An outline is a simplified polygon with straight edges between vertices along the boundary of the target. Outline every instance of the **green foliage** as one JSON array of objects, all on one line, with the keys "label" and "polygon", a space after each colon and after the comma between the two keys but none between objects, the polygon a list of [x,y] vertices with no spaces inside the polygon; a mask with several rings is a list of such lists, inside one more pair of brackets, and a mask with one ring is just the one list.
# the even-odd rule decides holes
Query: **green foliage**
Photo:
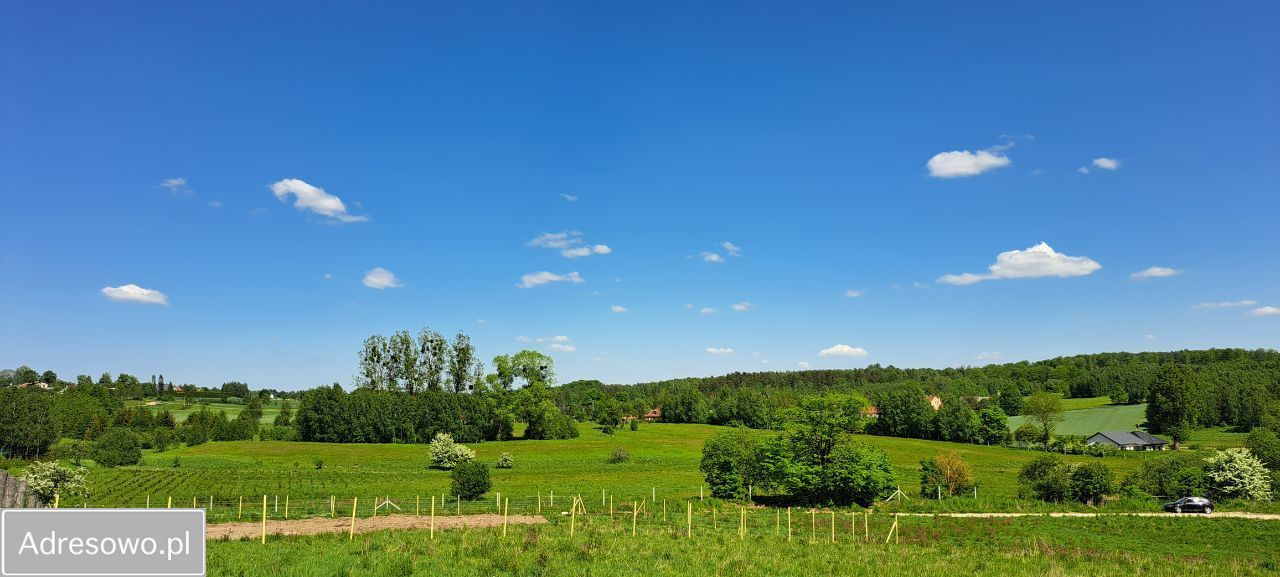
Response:
[{"label": "green foliage", "polygon": [[1075,465],[1072,470],[1070,480],[1072,497],[1077,501],[1091,505],[1100,504],[1104,496],[1113,493],[1115,489],[1114,476],[1109,467],[1100,461]]},{"label": "green foliage", "polygon": [[579,432],[572,418],[564,414],[549,400],[543,400],[527,413],[526,419],[528,424],[523,438],[530,439],[562,439],[578,437]]},{"label": "green foliage", "polygon": [[141,460],[142,454],[136,434],[129,429],[114,427],[106,430],[96,441],[94,447],[94,460],[100,465],[107,467],[112,467],[138,464]]},{"label": "green foliage", "polygon": [[622,410],[621,406],[616,400],[611,397],[604,397],[597,402],[595,418],[596,422],[606,429],[610,432],[621,424],[622,420]]},{"label": "green foliage", "polygon": [[53,443],[57,440],[58,432],[50,412],[52,403],[50,395],[9,387],[0,388],[0,450],[7,454],[20,455],[30,458],[41,454]]},{"label": "green foliage", "polygon": [[711,491],[712,496],[727,499],[744,499],[748,496],[749,488],[753,486],[764,486],[767,482],[763,451],[764,441],[761,434],[745,428],[733,428],[719,433],[706,440],[703,447],[700,468]]},{"label": "green foliage", "polygon": [[759,429],[767,428],[772,421],[771,406],[765,395],[759,390],[747,388],[731,388],[723,390],[712,404],[712,413],[711,422],[717,424],[736,425]]},{"label": "green foliage", "polygon": [[482,462],[474,461],[466,461],[458,464],[454,467],[450,476],[451,480],[451,494],[466,500],[472,500],[482,495],[490,490],[491,484],[489,467]]},{"label": "green foliage", "polygon": [[1013,433],[1014,440],[1023,443],[1029,443],[1037,440],[1043,438],[1043,433],[1040,428],[1028,421],[1024,421]]},{"label": "green foliage", "polygon": [[503,469],[511,469],[514,465],[514,460],[512,455],[506,451],[500,454],[494,468]]},{"label": "green foliage", "polygon": [[1031,420],[1038,423],[1043,434],[1043,442],[1048,443],[1052,437],[1054,427],[1062,418],[1063,408],[1061,395],[1047,392],[1041,392],[1030,396],[1026,402],[1023,413],[1029,416]]},{"label": "green foliage", "polygon": [[629,451],[622,447],[615,447],[610,454],[608,461],[609,464],[620,464],[629,461],[631,456]]},{"label": "green foliage", "polygon": [[1188,368],[1179,366],[1169,366],[1162,369],[1151,387],[1146,412],[1148,427],[1153,433],[1170,435],[1175,449],[1186,440],[1192,428],[1196,427],[1197,407],[1202,391],[1198,390]]},{"label": "green foliage", "polygon": [[1128,474],[1122,484],[1128,490],[1161,497],[1175,498],[1206,495],[1208,486],[1205,475],[1205,464],[1202,457],[1193,453],[1177,452],[1163,452],[1158,455],[1152,456],[1142,461],[1139,467]]},{"label": "green foliage", "polygon": [[277,427],[287,427],[292,424],[293,416],[292,405],[286,400],[282,401],[280,411],[275,418],[272,424]]},{"label": "green foliage", "polygon": [[1018,478],[1020,486],[1020,492],[1023,496],[1056,503],[1071,499],[1071,466],[1065,463],[1055,455],[1041,455],[1023,466],[1019,472]]},{"label": "green foliage", "polygon": [[[975,443],[981,441],[980,424],[977,414],[966,403],[956,400],[945,404],[937,413],[934,422],[937,438],[941,440],[962,443]],[[1008,428],[1003,423],[1001,427]]]},{"label": "green foliage", "polygon": [[959,494],[966,494],[974,489],[974,483],[969,465],[957,454],[953,452],[939,454],[935,458],[920,460],[921,470],[920,480],[921,496],[925,498],[937,498],[940,493],[950,497]]},{"label": "green foliage", "polygon": [[874,397],[880,415],[875,424],[874,430],[879,434],[901,437],[923,438],[928,436],[934,414],[933,410],[927,400],[923,389],[918,384],[909,383],[886,389]]},{"label": "green foliage", "polygon": [[706,423],[710,415],[710,410],[708,402],[705,396],[693,382],[683,381],[674,384],[660,393],[656,404],[662,410],[661,421],[669,423]]},{"label": "green foliage", "polygon": [[997,404],[986,408],[978,413],[978,419],[977,442],[987,445],[1003,445],[1013,438],[1008,428],[1008,419],[1004,411]]},{"label": "green foliage", "polygon": [[639,427],[638,423],[639,419],[638,418],[634,419],[630,419],[628,426],[631,431],[638,431]]},{"label": "green foliage", "polygon": [[85,474],[83,470],[78,468],[73,469],[61,466],[55,461],[33,462],[25,472],[24,478],[27,482],[27,489],[34,494],[39,501],[51,505],[55,499],[56,494],[61,499],[87,499],[89,495]]},{"label": "green foliage", "polygon": [[463,445],[456,443],[451,435],[447,433],[438,433],[429,445],[430,467],[438,469],[454,469],[460,464],[473,461],[475,457],[475,452]]},{"label": "green foliage", "polygon": [[794,410],[787,413],[790,425],[785,435],[764,443],[758,461],[762,463],[769,483],[783,487],[790,495],[810,503],[829,503],[845,505],[855,502],[865,506],[882,496],[893,486],[895,477],[889,458],[882,450],[852,441],[849,432],[860,424],[857,415],[867,402],[859,396],[840,395],[807,398]]},{"label": "green foliage", "polygon": [[1247,449],[1235,448],[1215,452],[1206,458],[1205,474],[1213,495],[1218,499],[1237,498],[1258,501],[1266,501],[1271,499],[1271,480],[1264,464]]},{"label": "green foliage", "polygon": [[1269,428],[1255,427],[1248,435],[1246,443],[1247,448],[1268,468],[1274,471],[1280,470],[1280,440],[1275,431]]}]

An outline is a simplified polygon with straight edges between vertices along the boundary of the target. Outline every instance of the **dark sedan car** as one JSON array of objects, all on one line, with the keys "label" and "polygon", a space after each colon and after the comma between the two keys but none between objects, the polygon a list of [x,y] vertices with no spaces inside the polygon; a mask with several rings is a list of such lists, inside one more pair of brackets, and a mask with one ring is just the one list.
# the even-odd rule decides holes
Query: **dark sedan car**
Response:
[{"label": "dark sedan car", "polygon": [[1185,497],[1166,504],[1163,507],[1166,512],[1178,513],[1195,512],[1200,512],[1206,514],[1212,513],[1213,509],[1213,503],[1209,499],[1201,497]]}]

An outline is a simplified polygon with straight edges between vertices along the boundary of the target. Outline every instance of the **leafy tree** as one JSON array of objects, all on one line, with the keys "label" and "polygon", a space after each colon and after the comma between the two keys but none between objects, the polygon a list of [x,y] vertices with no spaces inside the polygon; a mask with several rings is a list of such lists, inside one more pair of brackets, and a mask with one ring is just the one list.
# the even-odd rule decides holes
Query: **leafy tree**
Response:
[{"label": "leafy tree", "polygon": [[1205,459],[1206,465],[1206,475],[1213,495],[1220,499],[1236,498],[1259,501],[1271,500],[1270,478],[1264,464],[1247,449],[1239,448],[1231,448],[1216,452]]},{"label": "leafy tree", "polygon": [[948,496],[966,493],[974,489],[974,483],[969,465],[955,452],[942,453],[931,459],[921,460],[921,495],[926,498],[936,498],[940,491]]},{"label": "leafy tree", "polygon": [[388,359],[392,382],[398,382],[397,388],[402,387],[407,393],[414,394],[424,388],[425,378],[418,351],[418,346],[413,337],[407,330],[400,330],[391,336],[388,343],[389,355]]},{"label": "leafy tree", "polygon": [[694,384],[687,382],[680,382],[673,385],[662,392],[658,398],[658,405],[662,410],[661,421],[671,423],[706,423],[710,414],[709,406],[705,396]]},{"label": "leafy tree", "polygon": [[448,382],[453,393],[464,393],[472,389],[470,368],[476,353],[469,337],[462,332],[458,332],[453,340],[447,366],[448,372]]},{"label": "leafy tree", "polygon": [[1070,479],[1071,495],[1076,500],[1089,505],[1099,504],[1103,496],[1111,493],[1115,490],[1113,474],[1105,464],[1100,462],[1093,462],[1077,466],[1072,469]]},{"label": "leafy tree", "polygon": [[462,499],[471,500],[478,498],[490,490],[491,484],[489,468],[486,464],[475,461],[462,462],[454,467],[451,476],[451,490],[452,494]]},{"label": "leafy tree", "polygon": [[888,389],[881,394],[877,405],[880,415],[876,423],[876,430],[882,434],[899,437],[924,438],[929,430],[933,415],[933,411],[922,388],[915,384],[910,383]]},{"label": "leafy tree", "polygon": [[464,445],[455,443],[453,437],[447,433],[438,433],[429,445],[430,461],[430,467],[440,469],[452,469],[463,463],[472,462],[475,458],[475,452]]},{"label": "leafy tree", "polygon": [[76,383],[78,387],[88,386],[93,384],[92,378],[88,375],[81,374],[76,376]]},{"label": "leafy tree", "polygon": [[1246,441],[1247,448],[1271,470],[1280,470],[1280,439],[1272,429],[1260,427],[1255,427],[1249,434]]},{"label": "leafy tree", "polygon": [[72,498],[87,499],[89,494],[84,470],[79,468],[73,469],[62,466],[55,461],[37,462],[31,464],[24,475],[28,488],[41,503],[52,504],[57,496],[59,500],[63,498]]},{"label": "leafy tree", "polygon": [[281,409],[273,421],[273,425],[277,427],[287,427],[291,425],[293,420],[293,411],[291,403],[287,400],[283,400],[281,404]]},{"label": "leafy tree", "polygon": [[1003,410],[997,404],[986,408],[978,413],[978,433],[977,442],[987,445],[1003,445],[1012,437],[1008,427],[1008,418]]},{"label": "leafy tree", "polygon": [[50,370],[46,370],[41,376],[40,381],[48,384],[52,386],[58,384],[59,380],[57,375],[54,371]]},{"label": "leafy tree", "polygon": [[502,452],[499,457],[495,465],[495,468],[502,469],[511,469],[514,465],[514,460],[511,454],[507,452]]},{"label": "leafy tree", "polygon": [[611,429],[618,427],[622,421],[622,410],[620,404],[611,397],[604,397],[597,405],[595,419],[597,423],[606,428]]},{"label": "leafy tree", "polygon": [[938,436],[941,440],[962,443],[971,443],[979,441],[979,432],[980,424],[977,416],[967,403],[961,402],[952,402],[946,404],[936,413],[935,424]]},{"label": "leafy tree", "polygon": [[706,482],[714,497],[726,499],[745,499],[751,486],[763,486],[767,483],[766,470],[762,467],[763,457],[762,452],[763,444],[759,434],[745,428],[734,428],[716,434],[705,441],[699,469],[704,473]]},{"label": "leafy tree", "polygon": [[261,399],[259,395],[250,395],[246,397],[246,404],[239,414],[239,418],[255,422],[259,422],[263,414],[263,408]]},{"label": "leafy tree", "polygon": [[51,414],[51,404],[50,395],[10,387],[0,388],[0,448],[6,454],[19,454],[28,458],[41,454],[58,439],[58,431]]},{"label": "leafy tree", "polygon": [[[225,382],[221,386],[221,391],[224,397],[235,397],[248,399],[250,395],[250,389],[248,384],[236,381]],[[154,375],[152,378],[152,385],[156,384]]]},{"label": "leafy tree", "polygon": [[1148,426],[1154,433],[1170,435],[1175,450],[1180,447],[1196,424],[1195,409],[1197,402],[1196,386],[1191,377],[1189,369],[1179,366],[1168,366],[1161,370],[1158,377],[1151,386],[1146,413]]},{"label": "leafy tree", "polygon": [[106,430],[95,442],[94,459],[98,464],[108,468],[127,465],[135,465],[141,461],[142,454],[136,433],[124,428],[114,427]]},{"label": "leafy tree", "polygon": [[23,365],[15,370],[12,382],[16,384],[32,383],[39,382],[41,375],[29,366]]},{"label": "leafy tree", "polygon": [[1025,400],[1021,391],[1013,381],[1004,381],[998,391],[998,398],[1000,407],[1007,415],[1012,416],[1020,415],[1024,407]]},{"label": "leafy tree", "polygon": [[1032,395],[1028,398],[1023,412],[1032,420],[1039,423],[1043,433],[1043,442],[1048,443],[1052,436],[1052,432],[1057,422],[1061,421],[1063,410],[1062,397],[1055,393],[1041,392]]},{"label": "leafy tree", "polygon": [[1020,470],[1018,478],[1020,487],[1019,491],[1023,496],[1027,496],[1050,502],[1061,502],[1071,498],[1071,467],[1054,455],[1042,455],[1024,465]]},{"label": "leafy tree", "polygon": [[103,386],[110,387],[114,385],[114,381],[110,372],[104,372],[98,380],[98,384]]},{"label": "leafy tree", "polygon": [[1205,463],[1202,457],[1193,453],[1166,452],[1143,460],[1138,468],[1129,473],[1123,482],[1126,491],[1136,491],[1150,495],[1174,498],[1178,498],[1186,496],[1203,495],[1207,492],[1207,481],[1205,475]]},{"label": "leafy tree", "polygon": [[527,412],[527,425],[524,438],[529,439],[562,439],[575,438],[579,436],[579,432],[575,423],[572,418],[565,415],[549,400],[543,400]]},{"label": "leafy tree", "polygon": [[738,425],[759,429],[768,427],[772,419],[770,413],[770,406],[767,398],[761,391],[747,388],[731,388],[722,392],[712,405],[713,422],[717,424]]},{"label": "leafy tree", "polygon": [[797,409],[788,413],[790,427],[785,436],[766,443],[759,459],[773,484],[782,486],[792,495],[810,503],[859,504],[867,506],[894,486],[894,475],[888,456],[882,450],[853,442],[848,431],[858,426],[859,409],[866,405],[866,400],[856,396],[829,395],[804,399]]},{"label": "leafy tree", "polygon": [[448,345],[443,336],[434,331],[425,328],[420,331],[418,340],[419,354],[419,365],[421,366],[425,385],[428,390],[438,391],[443,389],[443,376],[445,368],[448,363]]},{"label": "leafy tree", "polygon": [[389,346],[386,338],[380,335],[372,335],[365,340],[360,354],[359,365],[359,370],[356,381],[357,387],[378,390],[387,390],[390,375],[388,369],[388,362],[390,355],[388,350]]}]

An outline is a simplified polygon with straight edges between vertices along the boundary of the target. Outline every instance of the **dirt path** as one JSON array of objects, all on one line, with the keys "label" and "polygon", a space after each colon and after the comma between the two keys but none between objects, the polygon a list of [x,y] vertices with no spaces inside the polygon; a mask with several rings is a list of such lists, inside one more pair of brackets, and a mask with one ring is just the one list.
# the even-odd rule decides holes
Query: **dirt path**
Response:
[{"label": "dirt path", "polygon": [[[308,518],[310,519],[268,521],[266,525],[267,535],[272,536],[308,535],[349,532],[351,525],[351,518]],[[355,519],[355,532],[362,533],[390,529],[429,529],[431,521],[429,516],[391,515],[379,517]],[[206,540],[226,538],[236,540],[246,538],[260,538],[263,526],[259,523],[224,523],[206,525]],[[487,527],[502,526],[503,519],[501,515],[493,514],[441,516],[435,517],[435,526],[437,530],[467,527]],[[509,525],[543,524],[547,522],[543,516],[511,515],[507,520]]]},{"label": "dirt path", "polygon": [[933,516],[979,518],[1032,517],[1040,516],[1063,517],[1133,516],[1150,517],[1199,518],[1234,518],[1275,521],[1280,520],[1280,514],[1269,514],[1238,512],[1216,512],[1209,515],[1195,514],[1181,514],[1158,512],[1106,513],[1070,512],[1032,513],[1000,512],[984,512],[980,513],[901,513],[905,516],[931,517]]}]

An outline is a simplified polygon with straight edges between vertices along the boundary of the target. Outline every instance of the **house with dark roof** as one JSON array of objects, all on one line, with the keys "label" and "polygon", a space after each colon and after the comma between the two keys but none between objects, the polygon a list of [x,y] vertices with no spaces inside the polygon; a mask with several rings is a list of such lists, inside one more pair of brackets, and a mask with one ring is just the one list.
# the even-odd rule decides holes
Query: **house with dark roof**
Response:
[{"label": "house with dark roof", "polygon": [[1168,442],[1160,438],[1141,431],[1111,431],[1109,432],[1098,432],[1086,439],[1087,445],[1102,444],[1110,445],[1122,450],[1142,451],[1151,450],[1164,450]]}]

